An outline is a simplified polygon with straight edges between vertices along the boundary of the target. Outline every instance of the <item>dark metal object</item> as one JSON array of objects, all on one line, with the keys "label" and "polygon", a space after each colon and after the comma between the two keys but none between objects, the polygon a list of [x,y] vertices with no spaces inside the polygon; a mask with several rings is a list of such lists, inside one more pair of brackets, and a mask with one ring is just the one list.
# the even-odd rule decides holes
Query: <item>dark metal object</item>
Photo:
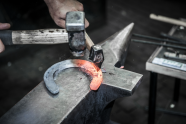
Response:
[{"label": "dark metal object", "polygon": [[179,97],[180,87],[180,79],[176,78],[175,79],[174,92],[173,96],[173,100],[174,102],[178,102],[179,101]]},{"label": "dark metal object", "polygon": [[[114,65],[118,60],[119,55],[114,53],[116,51],[112,51],[112,47],[113,42],[116,44],[123,42],[130,42],[130,40],[126,40],[129,35],[127,30],[123,29],[123,30],[109,38],[104,42],[100,44],[104,51],[105,60],[103,64],[103,69],[104,67],[107,73],[103,73],[103,82],[98,90],[94,91],[90,90],[89,85],[89,80],[83,72],[77,69],[73,68],[67,69],[63,71],[58,75],[54,75],[60,91],[58,95],[52,95],[46,88],[43,81],[35,88],[30,92],[11,109],[3,116],[0,119],[0,123],[7,124],[26,124],[30,123],[35,124],[47,124],[51,123],[55,124],[59,123],[66,124],[104,124],[109,120],[111,109],[113,105],[115,99],[122,97],[131,96],[139,85],[141,81],[142,75],[127,70],[114,67]],[[85,56],[81,58],[86,60],[90,54],[87,49]],[[114,39],[119,35],[123,34],[125,37],[118,40]],[[127,43],[123,43],[125,46],[118,46],[118,50],[119,49],[125,48]]]},{"label": "dark metal object", "polygon": [[89,59],[95,63],[100,69],[101,67],[101,66],[104,60],[104,57],[102,47],[99,45],[95,45],[88,35],[89,34],[85,33],[86,42],[87,46],[87,48],[90,52],[89,57]]},{"label": "dark metal object", "polygon": [[84,54],[86,47],[85,36],[84,31],[68,31],[69,45],[69,49],[70,47],[71,53],[74,54],[72,55],[77,57],[81,56],[84,56]]},{"label": "dark metal object", "polygon": [[66,30],[68,31],[69,45],[71,51],[73,55],[74,56],[78,57],[80,56],[84,56],[85,48],[86,50],[85,36],[84,32],[85,28],[85,16],[84,12],[76,11],[70,11],[72,12],[67,12],[66,17]]},{"label": "dark metal object", "polygon": [[[170,114],[180,116],[186,116],[186,113],[174,111],[169,110],[161,108],[156,107],[156,111],[158,111],[162,112],[166,114]],[[145,107],[145,110],[149,110],[149,108],[147,107]]]},{"label": "dark metal object", "polygon": [[180,116],[185,116],[186,118],[186,113],[173,111],[160,108],[156,108],[156,110],[164,113],[167,114],[175,115]]},{"label": "dark metal object", "polygon": [[160,32],[160,35],[166,38],[167,38],[181,42],[186,43],[186,41],[179,38],[177,38],[173,36],[171,36],[167,34],[162,32],[161,34]]},{"label": "dark metal object", "polygon": [[180,49],[186,50],[186,47],[179,46],[175,45],[166,44],[162,43],[159,43],[147,41],[141,40],[131,39],[131,41],[141,43],[153,45],[157,45],[162,46],[175,48]]},{"label": "dark metal object", "polygon": [[149,102],[149,110],[148,114],[149,114],[148,120],[148,124],[154,124],[155,123],[155,119],[156,107],[156,96],[157,82],[157,73],[151,72],[150,73],[150,87]]},{"label": "dark metal object", "polygon": [[167,39],[163,39],[149,36],[137,34],[133,34],[134,36],[148,39],[159,41],[173,43],[175,44],[186,45],[186,42],[182,42],[174,41]]},{"label": "dark metal object", "polygon": [[97,45],[93,45],[91,48],[89,58],[91,60],[100,68],[101,68],[101,66],[104,60],[103,50],[102,50],[101,46]]},{"label": "dark metal object", "polygon": [[[149,73],[151,74],[150,77],[151,75],[150,80],[150,88],[149,103],[149,107],[148,109],[149,111],[148,124],[154,124],[155,122],[155,116],[156,110],[159,111],[163,112],[163,113],[175,115],[182,116],[186,116],[186,113],[178,112],[165,109],[161,108],[156,108],[156,98],[157,82],[157,75],[159,74],[152,72]],[[174,89],[173,102],[178,102],[179,100],[179,95],[180,83],[180,79],[176,78],[175,79],[175,84]]]}]

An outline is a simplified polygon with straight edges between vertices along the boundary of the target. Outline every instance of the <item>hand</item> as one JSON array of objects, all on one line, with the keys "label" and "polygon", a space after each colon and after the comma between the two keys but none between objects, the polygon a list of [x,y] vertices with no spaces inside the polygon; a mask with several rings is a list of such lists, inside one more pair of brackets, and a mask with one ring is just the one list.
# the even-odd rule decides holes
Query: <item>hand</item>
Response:
[{"label": "hand", "polygon": [[[49,11],[50,14],[55,23],[59,26],[63,28],[65,28],[65,25],[66,13],[70,11],[83,11],[83,4],[75,0],[44,0],[48,7]],[[86,29],[89,25],[89,22],[85,19],[85,27]]]},{"label": "hand", "polygon": [[[0,23],[0,30],[9,29],[10,28],[10,24],[6,23]],[[5,48],[0,38],[0,53],[4,51],[5,49]]]}]

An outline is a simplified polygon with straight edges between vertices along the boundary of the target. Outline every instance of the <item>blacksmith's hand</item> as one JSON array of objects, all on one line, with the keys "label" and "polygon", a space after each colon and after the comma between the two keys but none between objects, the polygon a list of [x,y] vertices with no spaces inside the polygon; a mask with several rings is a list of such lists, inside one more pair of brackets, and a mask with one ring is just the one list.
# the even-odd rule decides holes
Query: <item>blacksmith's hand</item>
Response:
[{"label": "blacksmith's hand", "polygon": [[[8,28],[10,28],[10,24],[6,23],[0,23],[0,30],[10,29]],[[5,47],[2,42],[0,38],[0,53],[4,51],[5,49]]]},{"label": "blacksmith's hand", "polygon": [[[49,11],[50,14],[55,23],[59,26],[63,28],[65,28],[65,25],[66,13],[70,11],[82,11],[84,10],[83,6],[84,5],[76,0],[44,0],[48,7]],[[85,27],[86,29],[89,25],[89,22],[85,19]]]}]

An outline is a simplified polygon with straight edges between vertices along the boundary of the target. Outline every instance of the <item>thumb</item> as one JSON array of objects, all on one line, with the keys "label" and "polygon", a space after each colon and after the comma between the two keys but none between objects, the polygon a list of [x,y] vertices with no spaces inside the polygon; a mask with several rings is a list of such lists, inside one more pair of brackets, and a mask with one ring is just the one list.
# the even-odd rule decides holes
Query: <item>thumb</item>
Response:
[{"label": "thumb", "polygon": [[89,23],[87,19],[85,17],[85,27],[86,29],[89,25]]},{"label": "thumb", "polygon": [[0,38],[0,53],[2,53],[5,49],[5,47],[2,42]]}]

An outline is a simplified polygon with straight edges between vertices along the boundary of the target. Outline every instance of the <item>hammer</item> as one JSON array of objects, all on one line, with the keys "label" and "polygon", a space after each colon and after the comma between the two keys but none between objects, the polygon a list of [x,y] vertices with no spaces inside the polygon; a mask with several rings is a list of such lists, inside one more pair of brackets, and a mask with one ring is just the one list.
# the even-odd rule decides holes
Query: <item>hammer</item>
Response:
[{"label": "hammer", "polygon": [[66,30],[64,29],[49,29],[29,30],[16,30],[18,31],[6,30],[0,31],[0,38],[2,41],[4,45],[9,45],[28,44],[54,44],[69,43],[69,48],[73,56],[77,57],[84,56],[85,51],[87,47],[90,52],[89,57],[90,61],[91,59],[100,69],[104,59],[103,52],[101,46],[97,45],[94,45],[94,44],[88,35],[85,31],[85,16],[84,12],[76,11],[71,11],[73,12],[68,12],[66,15]]},{"label": "hammer", "polygon": [[[85,31],[85,16],[84,12],[77,11],[73,11],[71,12],[67,12],[66,17],[66,29],[68,32],[69,46],[71,51],[73,55],[79,57],[79,56],[83,56],[87,45],[88,50],[90,51],[89,58],[91,60],[100,68],[104,60],[103,52],[101,46],[97,45],[94,45],[94,44],[88,35]],[[86,38],[86,43],[85,41]]]}]

